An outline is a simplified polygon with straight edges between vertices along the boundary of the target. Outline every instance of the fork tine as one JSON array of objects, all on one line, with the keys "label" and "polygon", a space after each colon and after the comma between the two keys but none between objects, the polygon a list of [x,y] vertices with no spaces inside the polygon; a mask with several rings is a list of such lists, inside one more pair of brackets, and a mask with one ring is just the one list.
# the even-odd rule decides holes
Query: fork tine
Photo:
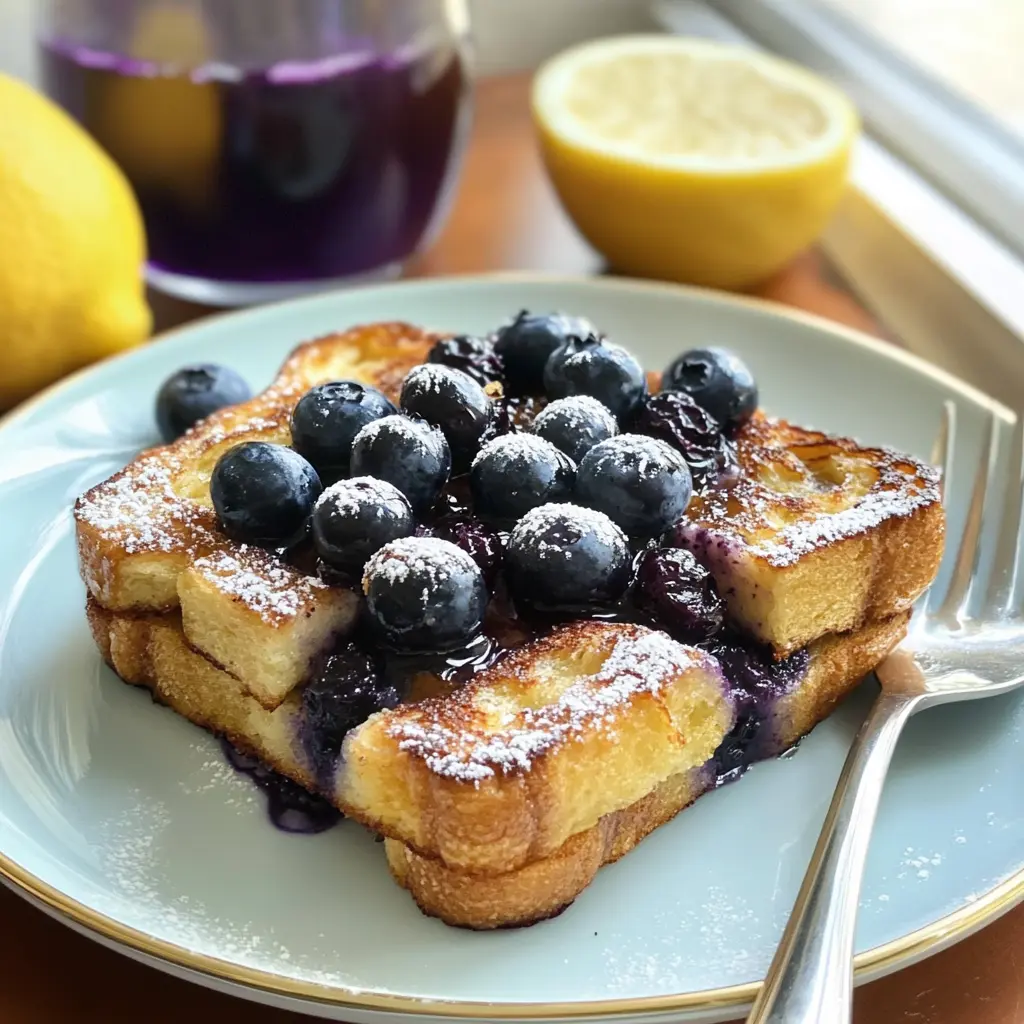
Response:
[{"label": "fork tine", "polygon": [[1024,539],[1022,528],[1022,511],[1024,507],[1024,411],[1017,415],[1010,446],[1003,512],[993,563],[994,567],[986,598],[986,617],[1001,617],[1019,612],[1024,584],[1018,564]]},{"label": "fork tine", "polygon": [[988,483],[994,469],[998,453],[998,432],[996,415],[994,411],[988,415],[983,437],[982,449],[963,532],[947,590],[937,614],[949,621],[958,620],[969,596],[971,583],[978,566],[981,548],[980,543]]},{"label": "fork tine", "polygon": [[955,456],[955,439],[957,406],[952,400],[944,401],[938,434],[934,442],[930,461],[932,465],[941,466],[942,476],[940,483],[940,491],[944,500],[948,490],[948,482],[951,478],[953,463]]},{"label": "fork tine", "polygon": [[[929,461],[931,465],[941,467],[941,477],[939,485],[941,499],[946,505],[946,496],[951,493],[950,482],[952,475],[956,446],[957,406],[951,399],[943,403],[939,426],[932,448]],[[915,605],[912,617],[912,624],[922,624],[929,611],[940,602],[936,587],[932,587]]]}]

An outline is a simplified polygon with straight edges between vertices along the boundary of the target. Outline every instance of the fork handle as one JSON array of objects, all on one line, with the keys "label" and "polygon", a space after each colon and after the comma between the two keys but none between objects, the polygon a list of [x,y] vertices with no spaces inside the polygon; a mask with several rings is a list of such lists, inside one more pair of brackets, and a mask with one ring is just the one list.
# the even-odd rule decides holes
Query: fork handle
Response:
[{"label": "fork handle", "polygon": [[852,963],[857,909],[864,867],[884,781],[898,737],[921,700],[920,696],[882,691],[855,740],[846,761],[795,905],[764,983],[747,1020],[747,1024],[850,1024],[852,1009]]}]

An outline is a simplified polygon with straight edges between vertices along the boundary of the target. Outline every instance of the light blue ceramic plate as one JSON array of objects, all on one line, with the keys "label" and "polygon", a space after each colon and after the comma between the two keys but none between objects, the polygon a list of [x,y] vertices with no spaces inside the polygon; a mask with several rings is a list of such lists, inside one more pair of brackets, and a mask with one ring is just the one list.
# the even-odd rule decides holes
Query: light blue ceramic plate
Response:
[{"label": "light blue ceramic plate", "polygon": [[[568,913],[535,928],[492,934],[457,932],[423,916],[388,876],[381,850],[355,825],[313,837],[274,832],[249,781],[231,772],[212,738],[120,682],[101,663],[86,629],[69,512],[73,498],[154,440],[151,404],[160,380],[186,361],[211,358],[231,364],[261,387],[296,342],[355,323],[386,318],[466,331],[489,329],[523,306],[586,314],[655,368],[687,346],[717,342],[740,350],[757,374],[766,408],[800,422],[928,456],[944,400],[958,403],[961,429],[952,489],[951,533],[959,531],[962,492],[976,459],[986,399],[880,342],[771,306],[676,288],[623,282],[504,277],[403,284],[330,295],[210,320],[69,380],[8,419],[0,433],[0,869],[9,882],[82,929],[149,962],[240,994],[351,1021],[419,1012],[437,1017],[648,1016],[707,1021],[737,1016],[766,969],[797,889],[849,743],[871,696],[870,682],[787,759],[756,766],[743,781],[706,797],[601,875]],[[858,930],[860,978],[881,974],[954,941],[1024,896],[1024,694],[930,711],[913,722],[897,752],[872,848]]]}]

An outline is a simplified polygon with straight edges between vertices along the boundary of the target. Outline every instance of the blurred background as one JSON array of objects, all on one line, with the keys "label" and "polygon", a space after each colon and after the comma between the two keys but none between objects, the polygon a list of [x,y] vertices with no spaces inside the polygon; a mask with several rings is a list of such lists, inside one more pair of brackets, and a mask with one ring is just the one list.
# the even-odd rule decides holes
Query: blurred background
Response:
[{"label": "blurred background", "polygon": [[[0,118],[19,129],[0,139],[0,208],[36,159],[35,214],[0,229],[13,270],[0,258],[0,298],[6,301],[7,373],[0,383],[0,410],[75,368],[207,311],[400,275],[505,268],[631,274],[787,297],[809,261],[865,313],[860,321],[1013,405],[1024,341],[1024,2],[1017,0],[383,0],[4,0],[0,5],[0,73],[35,92],[6,100],[0,78]],[[765,153],[749,182],[712,195],[708,181],[677,176],[659,186],[658,156],[637,158],[611,194],[596,163],[577,160],[566,115],[530,107],[532,77],[552,59],[583,42],[638,33],[704,40],[782,59],[819,75],[857,108],[859,125],[841,130],[829,175],[797,174],[781,196]],[[772,103],[749,107],[725,75],[694,86],[648,69],[629,75],[637,104],[628,112],[628,88],[605,91],[588,130],[618,132],[614,117],[632,118],[641,149],[666,125],[685,137],[708,95],[716,109],[716,131],[742,149],[744,134]],[[68,137],[35,100],[44,95],[75,117],[89,140]],[[56,312],[72,307],[90,311],[72,326]],[[48,274],[59,243],[65,278]],[[87,147],[93,143],[117,166],[113,173]],[[136,268],[145,261],[146,291],[138,294]],[[732,251],[705,242],[732,237]],[[829,103],[825,85],[810,106]],[[789,134],[804,131],[793,111]]]},{"label": "blurred background", "polygon": [[[1018,0],[825,0],[832,7],[891,46],[894,50],[978,104],[1024,137],[1024,81],[1019,62],[1024,36],[1024,5]],[[573,42],[600,35],[648,29],[656,22],[648,0],[471,0],[469,8],[478,45],[480,74],[496,74],[530,67]],[[37,0],[4,0],[4,30],[0,35],[0,70],[31,79],[38,73],[32,33],[32,9]]]}]

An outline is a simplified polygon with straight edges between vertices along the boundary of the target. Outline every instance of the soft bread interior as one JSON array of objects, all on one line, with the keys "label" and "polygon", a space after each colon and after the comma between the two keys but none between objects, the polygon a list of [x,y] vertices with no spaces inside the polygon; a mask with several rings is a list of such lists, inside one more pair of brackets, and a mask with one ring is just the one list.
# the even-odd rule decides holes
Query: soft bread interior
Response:
[{"label": "soft bread interior", "polygon": [[182,627],[190,644],[241,682],[243,689],[271,710],[306,679],[316,658],[351,628],[358,614],[358,597],[352,590],[331,587],[280,562],[273,553],[243,546],[232,552],[221,552],[195,561],[178,579]]}]

